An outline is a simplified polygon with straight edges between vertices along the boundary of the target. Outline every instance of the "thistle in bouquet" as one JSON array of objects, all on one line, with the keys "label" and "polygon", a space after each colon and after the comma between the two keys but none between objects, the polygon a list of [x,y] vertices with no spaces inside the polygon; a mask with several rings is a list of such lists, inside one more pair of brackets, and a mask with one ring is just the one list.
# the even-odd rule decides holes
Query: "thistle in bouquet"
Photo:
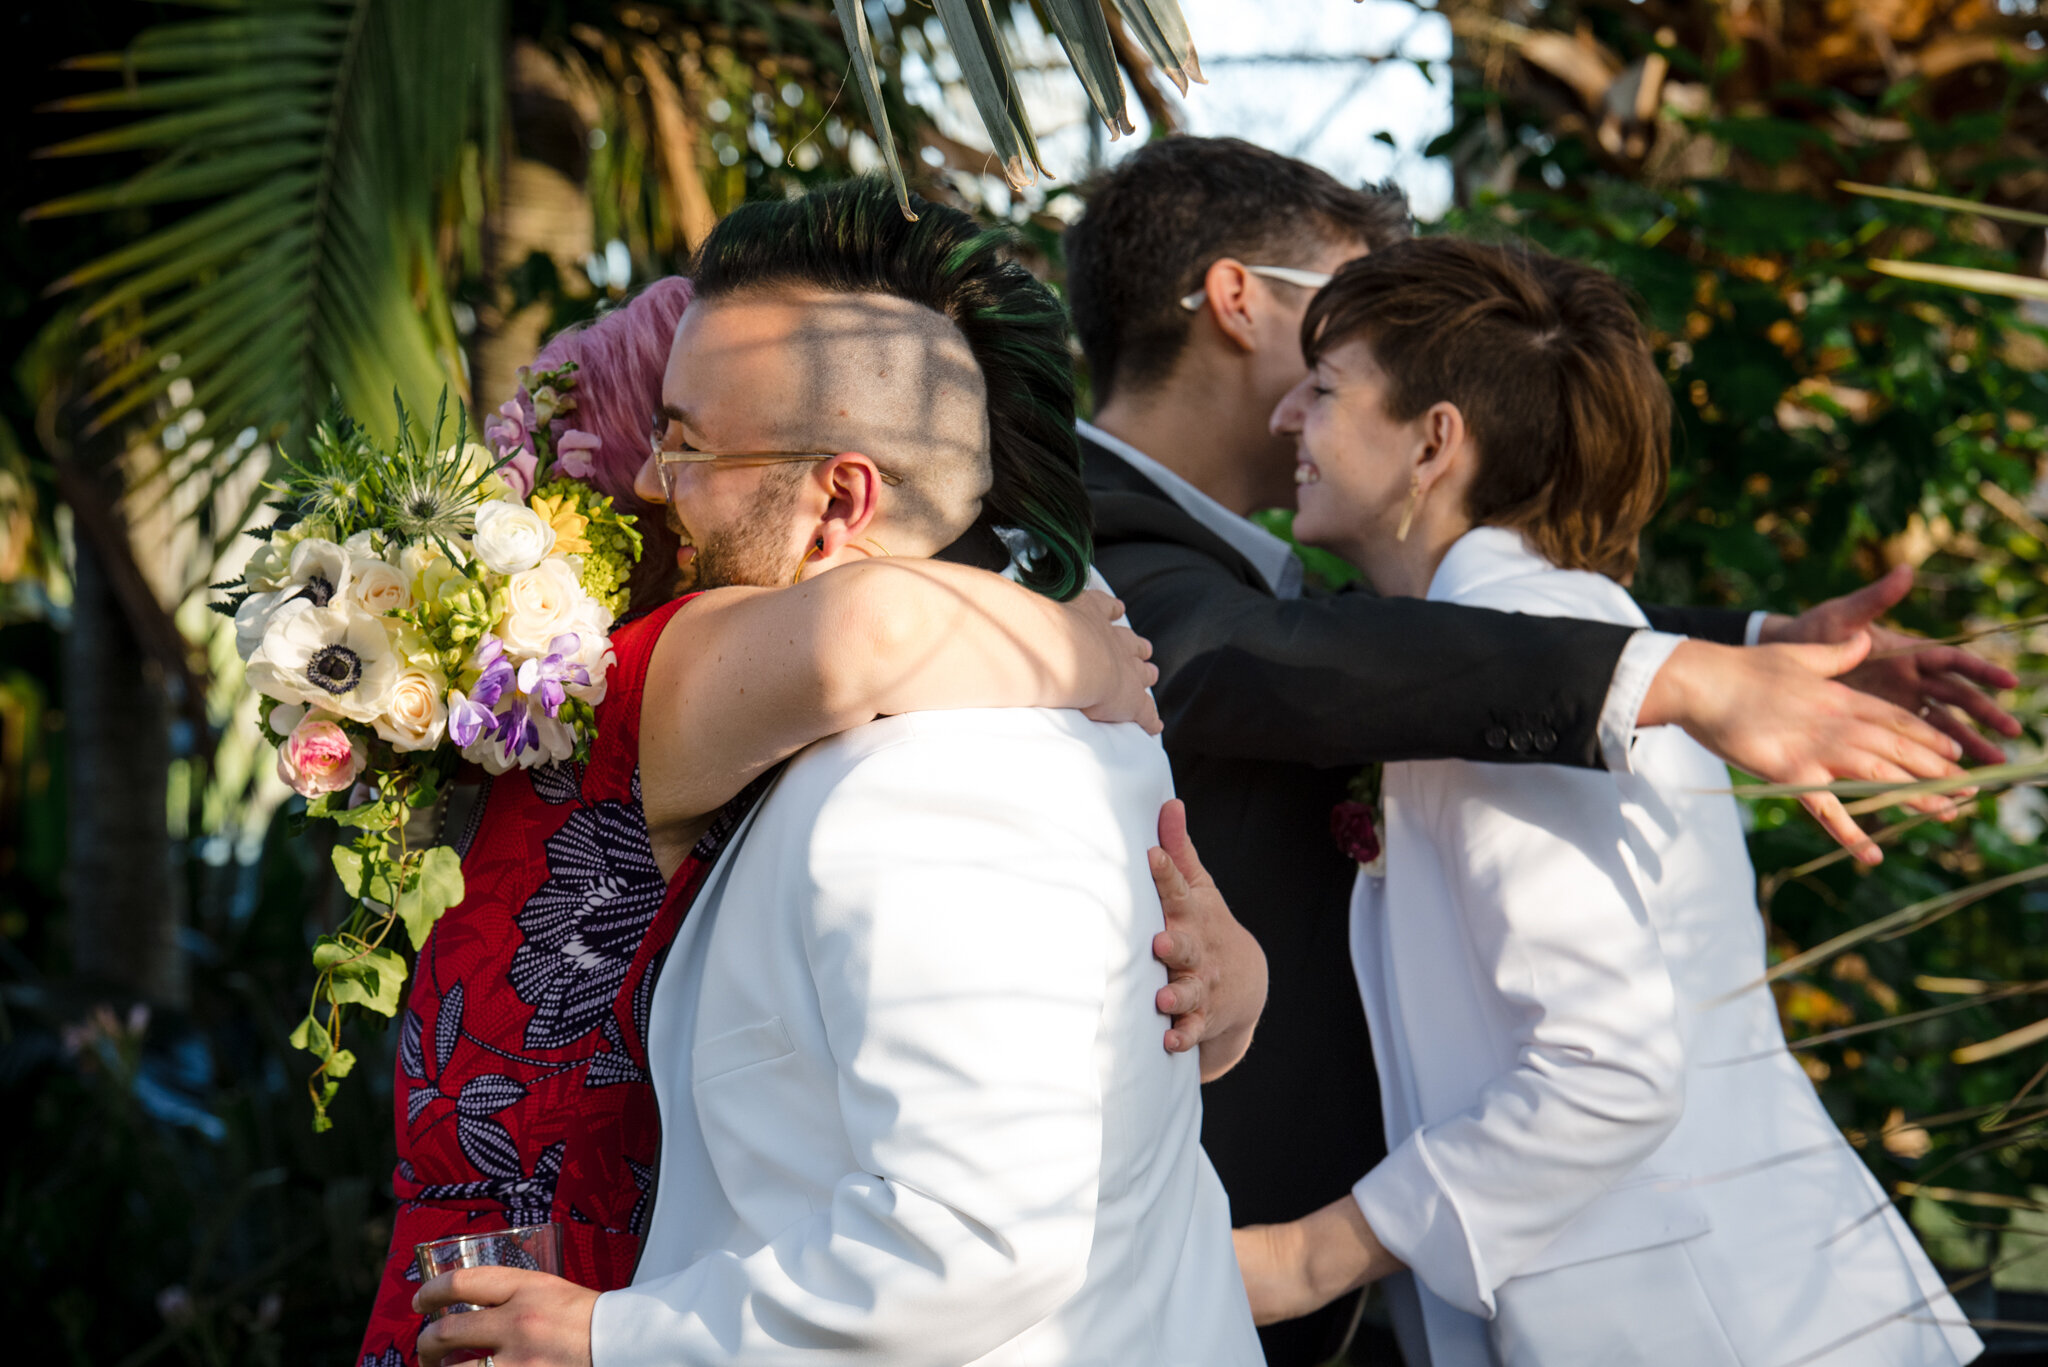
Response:
[{"label": "thistle in bouquet", "polygon": [[[559,475],[577,447],[571,430],[549,421],[487,431],[488,447],[471,442],[466,416],[459,415],[449,444],[445,394],[425,441],[399,402],[396,443],[384,448],[339,410],[317,427],[303,460],[286,459],[273,525],[250,533],[262,542],[241,579],[223,585],[249,683],[264,698],[263,725],[278,749],[277,772],[306,801],[305,818],[330,820],[353,834],[333,851],[334,868],[353,901],[343,925],[314,945],[315,986],[308,1012],[290,1038],[319,1060],[309,1081],[317,1130],[327,1128],[326,1107],[356,1060],[339,1042],[348,1007],[394,1016],[408,971],[395,931],[417,952],[437,919],[464,895],[459,857],[430,839],[443,795],[460,762],[475,762],[493,774],[586,757],[612,659],[609,633],[640,545],[632,520],[590,487]],[[574,367],[521,379],[545,391],[549,420],[573,412]]]}]

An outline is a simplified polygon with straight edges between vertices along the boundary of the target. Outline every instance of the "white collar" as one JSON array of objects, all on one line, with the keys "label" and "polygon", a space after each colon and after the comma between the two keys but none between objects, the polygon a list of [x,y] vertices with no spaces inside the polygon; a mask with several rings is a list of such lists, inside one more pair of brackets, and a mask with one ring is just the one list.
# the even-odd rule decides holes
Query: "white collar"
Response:
[{"label": "white collar", "polygon": [[1475,527],[1459,537],[1446,552],[1433,575],[1426,596],[1431,601],[1458,601],[1485,584],[1555,570],[1555,566],[1535,550],[1518,530],[1493,526]]},{"label": "white collar", "polygon": [[1190,482],[1125,441],[1084,420],[1076,420],[1076,431],[1083,437],[1119,456],[1164,492],[1188,514],[1246,558],[1277,598],[1295,598],[1301,595],[1302,567],[1288,543],[1220,504]]}]

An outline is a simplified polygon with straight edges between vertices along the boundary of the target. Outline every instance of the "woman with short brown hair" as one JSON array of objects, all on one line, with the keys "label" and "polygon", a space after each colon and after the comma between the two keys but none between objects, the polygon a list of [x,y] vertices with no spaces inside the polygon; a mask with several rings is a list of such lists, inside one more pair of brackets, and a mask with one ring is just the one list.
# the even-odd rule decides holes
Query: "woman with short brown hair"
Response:
[{"label": "woman with short brown hair", "polygon": [[[1766,966],[1753,874],[1723,766],[1675,727],[1640,733],[1626,774],[1461,762],[1392,763],[1383,771],[1383,862],[1360,869],[1352,906],[1352,952],[1378,1064],[1389,1155],[1338,1202],[1292,1223],[1239,1230],[1239,1258],[1261,1323],[1296,1316],[1384,1276],[1410,1363],[1444,1367],[1943,1365],[1970,1361],[1982,1348],[1903,1221],[1841,1136],[1788,1051],[1769,992],[1752,986]],[[1348,265],[1312,302],[1302,335],[1313,373],[1275,410],[1274,428],[1297,438],[1298,537],[1349,556],[1383,593],[1641,626],[1644,618],[1623,587],[1635,569],[1638,536],[1662,498],[1669,461],[1669,399],[1643,330],[1620,286],[1601,272],[1523,248],[1432,237],[1393,246]],[[1543,747],[1541,715],[1497,717],[1507,748]]]}]

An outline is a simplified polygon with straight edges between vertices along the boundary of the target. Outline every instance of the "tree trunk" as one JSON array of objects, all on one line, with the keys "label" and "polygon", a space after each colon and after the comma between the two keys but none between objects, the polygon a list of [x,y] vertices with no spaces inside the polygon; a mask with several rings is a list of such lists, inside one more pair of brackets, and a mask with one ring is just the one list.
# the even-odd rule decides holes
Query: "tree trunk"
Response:
[{"label": "tree trunk", "polygon": [[62,697],[69,797],[64,881],[74,973],[79,989],[178,1009],[189,1003],[189,982],[180,934],[186,898],[167,823],[173,688],[203,734],[203,684],[191,672],[182,639],[158,603],[135,560],[119,506],[121,444],[114,433],[92,431],[81,399],[63,405],[64,431],[51,448],[60,492],[73,512],[74,602],[62,646]]},{"label": "tree trunk", "polygon": [[146,655],[97,550],[82,536],[77,545],[72,621],[62,646],[69,798],[66,878],[74,971],[84,986],[175,1008],[187,1004],[189,984],[179,934],[183,901],[166,820],[170,752],[169,713],[158,667]]},{"label": "tree trunk", "polygon": [[543,302],[518,307],[511,279],[537,254],[550,260],[558,276],[580,279],[582,263],[595,247],[592,208],[584,183],[587,172],[588,126],[576,109],[568,83],[558,65],[537,44],[517,39],[508,52],[507,79],[509,148],[499,197],[487,212],[482,231],[487,299],[478,309],[478,328],[470,343],[472,390],[477,412],[488,413],[513,394],[516,368],[532,360],[544,341],[551,309]]}]

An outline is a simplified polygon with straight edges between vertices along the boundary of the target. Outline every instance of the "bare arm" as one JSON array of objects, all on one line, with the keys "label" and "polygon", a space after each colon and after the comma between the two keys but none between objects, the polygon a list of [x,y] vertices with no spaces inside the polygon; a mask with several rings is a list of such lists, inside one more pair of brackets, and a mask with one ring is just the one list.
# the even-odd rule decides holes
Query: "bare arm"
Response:
[{"label": "bare arm", "polygon": [[1156,733],[1159,722],[1145,691],[1156,677],[1144,639],[1114,624],[1122,605],[1093,592],[1063,606],[986,571],[934,561],[879,559],[836,569],[789,589],[727,588],[699,595],[672,616],[650,661],[641,719],[643,799],[658,860],[672,870],[699,825],[759,774],[811,742],[889,714],[975,706],[1075,707],[1102,721],[1137,721]]}]

